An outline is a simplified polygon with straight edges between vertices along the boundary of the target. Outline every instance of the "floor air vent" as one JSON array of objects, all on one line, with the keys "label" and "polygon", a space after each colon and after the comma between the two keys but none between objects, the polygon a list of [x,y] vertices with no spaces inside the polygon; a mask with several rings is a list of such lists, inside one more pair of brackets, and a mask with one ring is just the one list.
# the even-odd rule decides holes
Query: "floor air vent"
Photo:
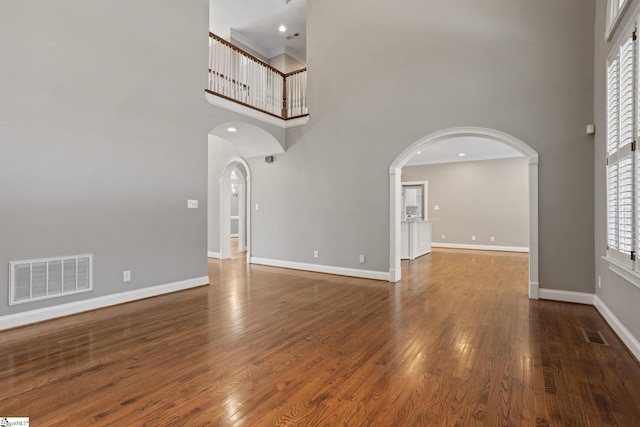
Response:
[{"label": "floor air vent", "polygon": [[603,336],[600,331],[588,329],[582,329],[584,336],[588,343],[604,346],[609,346],[608,342],[607,342]]},{"label": "floor air vent", "polygon": [[80,255],[76,256],[18,261],[10,262],[10,272],[9,305],[14,305],[78,293],[92,291],[92,255]]}]

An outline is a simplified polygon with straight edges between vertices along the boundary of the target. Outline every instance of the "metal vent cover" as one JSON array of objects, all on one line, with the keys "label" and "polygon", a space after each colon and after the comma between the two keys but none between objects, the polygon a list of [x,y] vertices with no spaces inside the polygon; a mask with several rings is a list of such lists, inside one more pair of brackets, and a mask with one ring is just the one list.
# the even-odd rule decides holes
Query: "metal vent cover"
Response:
[{"label": "metal vent cover", "polygon": [[604,346],[610,346],[606,340],[600,331],[596,330],[582,328],[583,335],[588,343]]},{"label": "metal vent cover", "polygon": [[92,254],[74,256],[16,261],[10,262],[9,305],[14,305],[79,293],[91,291],[93,287],[92,273],[93,275]]}]

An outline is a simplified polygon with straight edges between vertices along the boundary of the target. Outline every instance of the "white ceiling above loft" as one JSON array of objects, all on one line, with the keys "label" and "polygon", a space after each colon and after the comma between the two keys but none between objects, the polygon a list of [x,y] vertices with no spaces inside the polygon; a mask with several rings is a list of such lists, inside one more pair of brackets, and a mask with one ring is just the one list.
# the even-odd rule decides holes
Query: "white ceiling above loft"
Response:
[{"label": "white ceiling above loft", "polygon": [[[459,137],[445,140],[428,146],[423,149],[406,164],[409,166],[431,164],[460,162],[486,160],[520,157],[524,157],[520,152],[504,144],[490,139],[474,137]],[[459,155],[464,152],[464,156]]]},{"label": "white ceiling above loft", "polygon": [[284,144],[280,143],[272,134],[261,128],[244,122],[228,122],[218,126],[209,133],[209,141],[218,140],[222,140],[227,142],[234,146],[244,158],[250,158],[285,153]]},{"label": "white ceiling above loft", "polygon": [[[266,58],[272,58],[285,52],[300,62],[306,63],[306,12],[307,0],[242,0],[210,0],[210,31],[224,38],[233,37]],[[284,25],[287,29],[284,33],[278,30],[279,25]],[[292,37],[297,33],[298,37]]]}]

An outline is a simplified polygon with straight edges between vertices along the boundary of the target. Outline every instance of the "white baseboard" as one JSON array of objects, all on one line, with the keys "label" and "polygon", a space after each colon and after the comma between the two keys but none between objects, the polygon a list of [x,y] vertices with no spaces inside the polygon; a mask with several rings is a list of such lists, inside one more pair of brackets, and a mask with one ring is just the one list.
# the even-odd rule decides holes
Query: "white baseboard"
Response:
[{"label": "white baseboard", "polygon": [[221,259],[221,254],[218,252],[208,252],[207,254],[209,259],[210,258]]},{"label": "white baseboard", "polygon": [[268,259],[252,257],[249,261],[253,264],[263,265],[277,267],[308,271],[332,274],[337,275],[356,277],[371,279],[389,281],[389,272],[356,269],[339,267],[304,263]]},{"label": "white baseboard", "polygon": [[454,243],[432,243],[431,246],[435,248],[445,248],[460,249],[483,250],[495,251],[512,252],[521,252],[528,253],[530,248],[526,247],[499,246],[487,245],[460,244]]},{"label": "white baseboard", "polygon": [[638,361],[640,362],[640,343],[633,335],[619,320],[600,298],[596,295],[594,298],[594,304],[599,313],[604,317],[607,322],[621,339]]},{"label": "white baseboard", "polygon": [[581,304],[594,305],[594,294],[578,292],[560,290],[539,288],[538,293],[540,299],[542,299]]},{"label": "white baseboard", "polygon": [[129,291],[55,306],[18,313],[0,317],[0,330],[8,329],[70,315],[147,298],[201,286],[209,284],[209,276],[203,276],[197,278]]}]

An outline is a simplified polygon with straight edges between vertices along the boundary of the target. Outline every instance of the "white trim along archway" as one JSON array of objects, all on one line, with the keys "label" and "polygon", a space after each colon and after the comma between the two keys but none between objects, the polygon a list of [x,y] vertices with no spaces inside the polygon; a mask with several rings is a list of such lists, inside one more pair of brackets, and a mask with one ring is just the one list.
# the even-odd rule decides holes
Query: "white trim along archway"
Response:
[{"label": "white trim along archway", "polygon": [[394,160],[389,169],[390,179],[390,266],[389,275],[391,283],[401,281],[400,237],[401,187],[401,168],[422,149],[428,146],[450,138],[463,137],[476,137],[494,140],[509,146],[520,152],[529,159],[529,234],[530,238],[529,259],[529,298],[538,300],[539,294],[538,263],[538,153],[520,140],[510,135],[492,129],[469,127],[463,127],[443,130],[431,134],[417,141],[407,148]]},{"label": "white trim along archway", "polygon": [[[225,259],[230,258],[231,254],[230,237],[230,209],[231,187],[231,174],[233,170],[237,168],[241,173],[242,177],[246,182],[242,191],[246,196],[240,206],[240,217],[244,216],[246,220],[246,262],[250,264],[251,256],[251,208],[251,173],[248,163],[243,159],[239,157],[234,157],[227,162],[220,177],[219,206],[220,211],[219,218],[220,258]],[[242,241],[242,230],[239,237]],[[243,229],[241,220],[240,230]]]}]

